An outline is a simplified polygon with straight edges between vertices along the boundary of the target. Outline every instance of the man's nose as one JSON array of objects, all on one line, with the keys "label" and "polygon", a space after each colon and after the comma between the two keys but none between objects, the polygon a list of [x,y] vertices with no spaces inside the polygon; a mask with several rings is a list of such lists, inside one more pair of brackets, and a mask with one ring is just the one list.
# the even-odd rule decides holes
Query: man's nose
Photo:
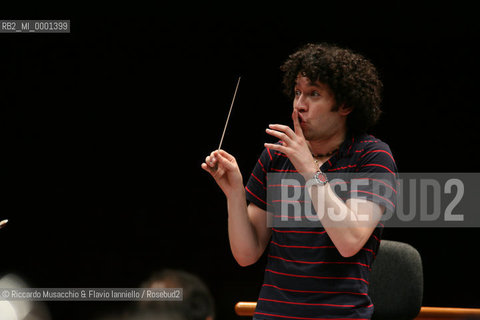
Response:
[{"label": "man's nose", "polygon": [[303,112],[307,111],[308,107],[307,101],[304,98],[301,94],[295,102],[294,107],[298,112]]}]

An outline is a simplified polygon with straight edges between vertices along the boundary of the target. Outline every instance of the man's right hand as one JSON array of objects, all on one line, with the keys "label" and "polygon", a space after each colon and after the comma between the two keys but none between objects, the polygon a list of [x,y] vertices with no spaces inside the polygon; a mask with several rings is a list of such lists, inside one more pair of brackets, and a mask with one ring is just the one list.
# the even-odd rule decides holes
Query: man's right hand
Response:
[{"label": "man's right hand", "polygon": [[229,240],[232,253],[239,265],[246,266],[253,264],[261,257],[270,240],[271,234],[271,229],[267,227],[267,215],[265,211],[252,203],[247,206],[246,196],[242,176],[237,163],[233,156],[222,150],[218,150],[211,153],[205,160],[201,167],[211,174],[226,196],[228,205],[228,226]]},{"label": "man's right hand", "polygon": [[205,162],[200,166],[205,170],[210,173],[226,196],[228,198],[238,192],[244,190],[243,179],[237,163],[234,157],[223,150],[216,150],[206,157]]}]

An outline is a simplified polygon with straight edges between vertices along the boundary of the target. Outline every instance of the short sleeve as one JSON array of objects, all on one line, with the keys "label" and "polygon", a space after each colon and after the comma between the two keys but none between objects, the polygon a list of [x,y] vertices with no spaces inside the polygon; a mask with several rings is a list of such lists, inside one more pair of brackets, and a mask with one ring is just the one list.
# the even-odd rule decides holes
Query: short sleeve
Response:
[{"label": "short sleeve", "polygon": [[265,148],[256,163],[254,168],[249,178],[245,188],[247,201],[253,203],[263,210],[267,210],[267,173],[271,163],[273,161],[270,149]]},{"label": "short sleeve", "polygon": [[350,194],[350,198],[360,198],[368,200],[383,206],[390,212],[395,212],[397,195],[397,167],[391,151],[388,145],[382,141],[377,143],[372,143],[365,147],[358,160],[356,172],[351,181]]}]

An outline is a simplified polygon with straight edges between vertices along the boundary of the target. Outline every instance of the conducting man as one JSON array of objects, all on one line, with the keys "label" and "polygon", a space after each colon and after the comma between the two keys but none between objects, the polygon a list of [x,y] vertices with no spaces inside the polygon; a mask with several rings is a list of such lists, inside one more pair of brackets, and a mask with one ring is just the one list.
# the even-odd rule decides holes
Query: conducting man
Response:
[{"label": "conducting man", "polygon": [[[368,129],[376,123],[380,114],[382,84],[372,63],[362,56],[347,49],[328,44],[308,44],[291,55],[282,66],[285,93],[293,100],[293,129],[286,125],[272,124],[265,130],[268,134],[279,139],[278,143],[265,143],[265,147],[245,187],[236,159],[224,150],[213,151],[201,166],[211,174],[227,198],[229,239],[232,252],[240,266],[247,266],[257,262],[269,244],[268,259],[254,317],[258,319],[309,319],[334,318],[369,319],[373,312],[373,305],[368,295],[369,274],[380,242],[383,224],[379,223],[382,215],[395,210],[396,165],[388,144],[366,133]],[[281,227],[269,223],[266,212],[275,212],[275,204],[288,200],[268,197],[268,191],[283,186],[271,182],[275,175],[295,173],[307,184],[300,185],[314,209],[318,220],[314,225]],[[345,179],[343,191],[335,192],[332,177],[345,172],[368,183],[355,184]],[[368,174],[382,174],[385,179],[377,179]],[[378,192],[381,188],[390,192]]]}]

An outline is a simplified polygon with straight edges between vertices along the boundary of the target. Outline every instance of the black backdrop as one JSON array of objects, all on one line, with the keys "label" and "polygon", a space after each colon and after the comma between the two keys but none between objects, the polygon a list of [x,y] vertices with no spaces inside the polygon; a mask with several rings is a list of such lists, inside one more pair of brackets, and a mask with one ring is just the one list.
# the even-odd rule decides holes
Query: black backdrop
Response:
[{"label": "black backdrop", "polygon": [[[200,166],[206,155],[217,147],[237,78],[241,74],[242,80],[223,148],[235,155],[246,178],[262,149],[267,123],[289,123],[291,104],[281,93],[279,65],[294,49],[307,42],[329,41],[349,47],[369,57],[378,67],[385,85],[383,117],[372,133],[390,144],[400,170],[406,172],[476,172],[476,120],[478,75],[477,44],[479,33],[470,7],[422,8],[398,5],[363,9],[359,7],[333,8],[292,5],[288,10],[224,10],[220,15],[211,7],[172,11],[160,8],[149,14],[79,16],[75,14],[50,15],[33,18],[71,18],[71,34],[0,34],[1,115],[0,120],[2,154],[0,219],[7,218],[11,221],[0,233],[1,254],[0,274],[12,272],[21,276],[33,287],[137,287],[151,272],[165,267],[179,268],[196,273],[208,283],[215,297],[219,319],[234,319],[233,305],[238,300],[255,300],[263,277],[263,260],[247,269],[237,266],[229,250],[224,196]],[[477,255],[478,229],[458,229],[386,229],[385,238],[410,243],[420,251],[424,262],[425,280],[424,306],[480,307]],[[48,304],[54,319],[84,319],[125,307],[122,303],[55,302]]]}]

